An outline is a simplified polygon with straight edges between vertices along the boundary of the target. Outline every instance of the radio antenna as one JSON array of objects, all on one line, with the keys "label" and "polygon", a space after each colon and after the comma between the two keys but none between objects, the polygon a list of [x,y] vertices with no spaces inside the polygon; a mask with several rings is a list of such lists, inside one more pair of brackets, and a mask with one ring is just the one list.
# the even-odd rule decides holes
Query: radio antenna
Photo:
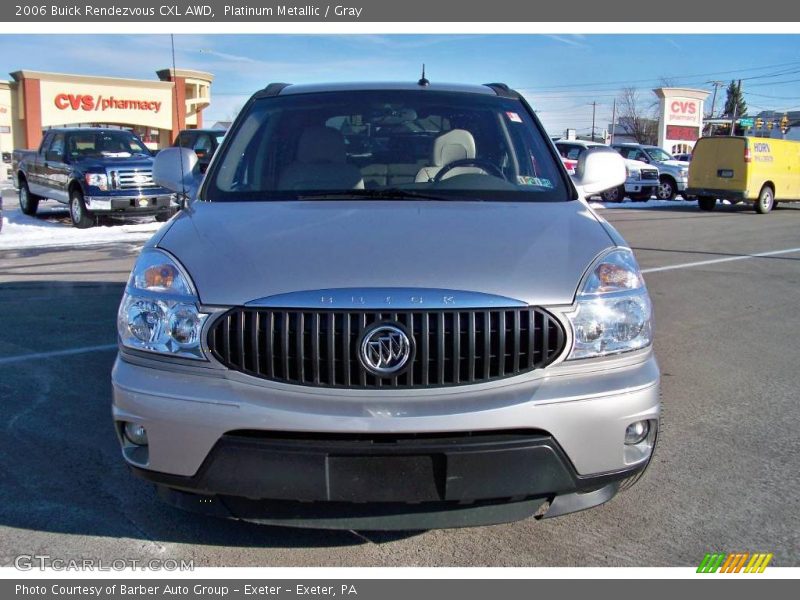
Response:
[{"label": "radio antenna", "polygon": [[418,81],[418,85],[422,86],[426,86],[430,85],[430,81],[426,78],[425,71],[425,65],[423,62],[422,69],[422,75],[420,79]]}]

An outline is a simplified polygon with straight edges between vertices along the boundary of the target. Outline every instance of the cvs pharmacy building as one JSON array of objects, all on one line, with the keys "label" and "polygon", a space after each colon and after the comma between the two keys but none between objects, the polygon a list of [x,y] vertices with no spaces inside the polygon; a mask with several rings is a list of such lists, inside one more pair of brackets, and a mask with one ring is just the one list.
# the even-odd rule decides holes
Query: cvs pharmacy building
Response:
[{"label": "cvs pharmacy building", "polygon": [[133,130],[152,149],[170,145],[181,129],[203,127],[203,110],[210,105],[210,91],[213,75],[202,71],[165,69],[157,71],[158,81],[75,75],[22,70],[11,73],[12,82],[0,82],[0,152],[10,152],[15,148],[37,148],[42,138],[42,131],[52,127],[71,126],[117,126]]}]

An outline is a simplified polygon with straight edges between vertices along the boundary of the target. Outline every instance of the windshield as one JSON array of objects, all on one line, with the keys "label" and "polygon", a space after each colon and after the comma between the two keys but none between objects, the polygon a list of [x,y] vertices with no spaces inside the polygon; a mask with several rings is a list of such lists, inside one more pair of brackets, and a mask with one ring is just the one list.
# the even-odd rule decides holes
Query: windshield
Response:
[{"label": "windshield", "polygon": [[149,149],[135,136],[127,131],[93,131],[70,133],[67,144],[70,157],[74,159],[85,157],[126,158],[134,156],[151,156]]},{"label": "windshield", "polygon": [[670,160],[674,160],[674,157],[662,149],[658,147],[648,147],[646,150],[650,156],[652,160],[661,162]]},{"label": "windshield", "polygon": [[359,91],[288,95],[255,100],[227,136],[202,195],[213,200],[285,200],[323,197],[453,199],[548,201],[569,199],[560,164],[521,102],[482,94],[421,91]]}]

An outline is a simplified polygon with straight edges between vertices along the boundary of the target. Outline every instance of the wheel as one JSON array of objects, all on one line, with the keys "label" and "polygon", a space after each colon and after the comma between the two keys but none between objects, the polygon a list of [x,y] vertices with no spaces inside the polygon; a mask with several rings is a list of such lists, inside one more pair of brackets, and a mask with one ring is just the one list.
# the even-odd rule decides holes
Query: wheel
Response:
[{"label": "wheel", "polygon": [[625,196],[624,186],[620,186],[604,191],[601,195],[604,201],[609,202],[622,202]]},{"label": "wheel", "polygon": [[19,194],[19,202],[21,211],[25,214],[33,217],[37,211],[40,198],[30,193],[27,182],[24,178],[20,181]]},{"label": "wheel", "polygon": [[711,197],[707,196],[702,196],[698,198],[698,206],[700,210],[707,211],[713,211],[716,206],[716,198]]},{"label": "wheel", "polygon": [[676,185],[674,181],[671,177],[664,176],[660,178],[659,186],[657,190],[657,198],[661,200],[674,200],[676,196]]},{"label": "wheel", "polygon": [[755,204],[756,213],[763,214],[769,213],[773,208],[775,204],[774,193],[771,187],[765,185],[761,190],[759,197]]},{"label": "wheel", "polygon": [[69,205],[71,221],[76,228],[83,229],[92,227],[95,223],[93,216],[86,209],[81,190],[75,189],[70,194],[70,198]]}]

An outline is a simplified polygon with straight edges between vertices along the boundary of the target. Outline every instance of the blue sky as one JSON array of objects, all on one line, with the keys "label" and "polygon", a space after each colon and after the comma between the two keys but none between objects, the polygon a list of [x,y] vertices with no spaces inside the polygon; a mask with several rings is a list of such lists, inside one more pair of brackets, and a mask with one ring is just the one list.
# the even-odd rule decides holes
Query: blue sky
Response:
[{"label": "blue sky", "polygon": [[[305,82],[366,80],[417,80],[423,61],[430,80],[472,83],[503,81],[525,94],[550,132],[557,135],[569,126],[587,132],[591,126],[592,102],[597,101],[597,124],[600,129],[610,121],[612,100],[624,86],[637,86],[645,102],[654,98],[650,90],[667,77],[672,84],[711,89],[706,81],[742,78],[751,115],[762,109],[800,109],[800,36],[794,35],[309,35],[180,35],[175,36],[177,67],[207,70],[217,75],[212,90],[212,103],[205,115],[206,124],[230,118],[251,93],[272,81]],[[171,65],[170,38],[165,35],[1,35],[0,40],[0,69],[4,74],[22,68],[68,73],[154,79],[156,70]]]}]

